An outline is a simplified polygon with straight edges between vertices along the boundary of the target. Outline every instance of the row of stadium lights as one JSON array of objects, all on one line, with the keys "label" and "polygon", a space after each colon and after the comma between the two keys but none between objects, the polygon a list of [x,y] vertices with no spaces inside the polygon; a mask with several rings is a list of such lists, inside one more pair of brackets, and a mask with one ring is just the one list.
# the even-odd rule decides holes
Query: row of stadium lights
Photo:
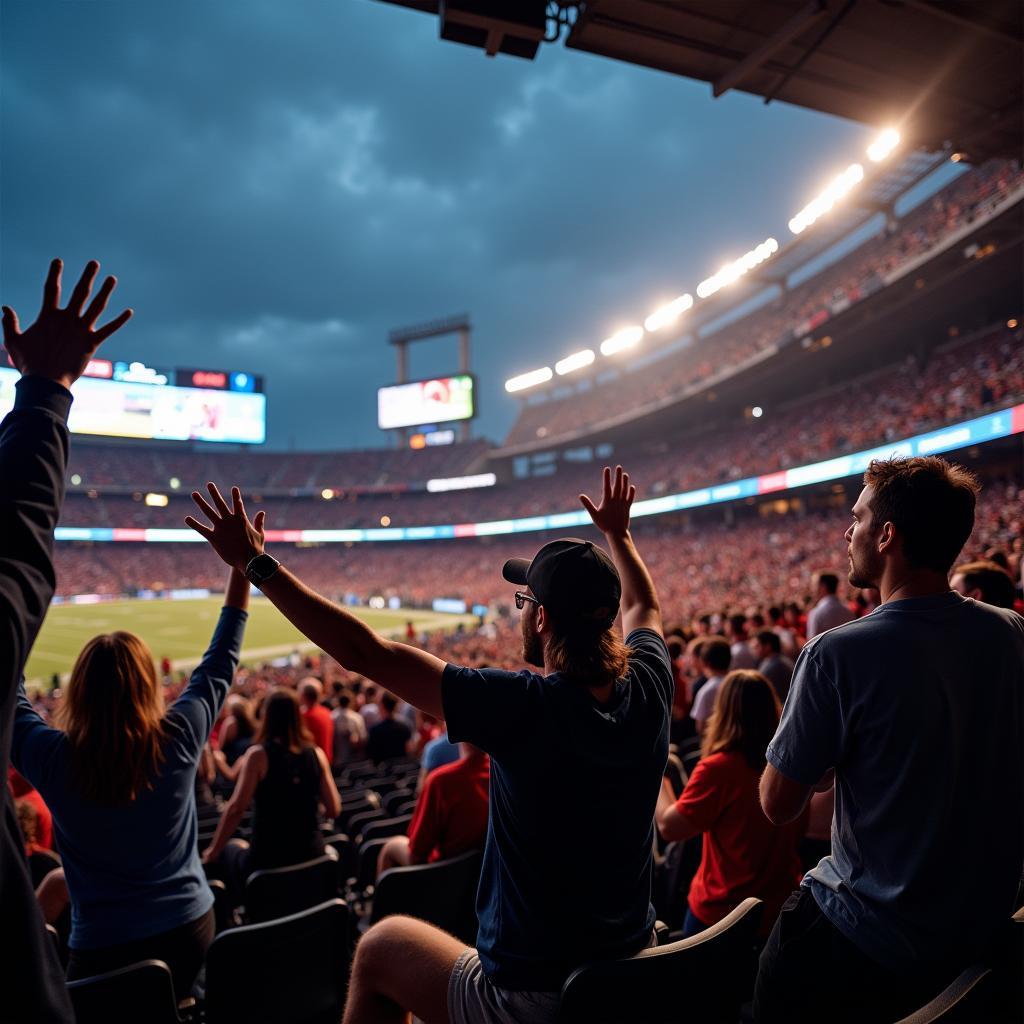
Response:
[{"label": "row of stadium lights", "polygon": [[[676,322],[680,316],[694,305],[694,297],[686,292],[654,312],[640,325],[625,327],[600,343],[600,354],[607,357],[636,347],[647,333],[652,333]],[[788,226],[793,235],[800,234],[833,208],[836,204],[863,180],[865,173],[862,164],[854,163],[828,185],[821,194],[790,219]],[[696,289],[697,299],[705,299],[736,280],[774,255],[780,249],[776,238],[769,238],[700,283]],[[512,377],[505,382],[505,390],[510,393],[518,393],[548,382],[556,375],[564,376],[592,365],[598,356],[589,348],[571,354],[555,363],[554,368],[546,366]],[[901,135],[894,129],[886,129],[866,150],[868,158],[875,163],[885,160],[899,144]]]}]

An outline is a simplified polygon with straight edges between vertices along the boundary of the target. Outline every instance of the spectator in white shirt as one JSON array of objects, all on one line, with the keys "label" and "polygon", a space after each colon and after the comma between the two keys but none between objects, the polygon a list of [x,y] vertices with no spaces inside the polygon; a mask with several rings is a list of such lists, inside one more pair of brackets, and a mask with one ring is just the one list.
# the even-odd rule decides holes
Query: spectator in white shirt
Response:
[{"label": "spectator in white shirt", "polygon": [[809,640],[825,631],[853,620],[855,616],[837,596],[839,581],[838,575],[833,572],[818,572],[815,577],[815,582],[818,600],[808,615],[807,624],[807,639]]},{"label": "spectator in white shirt", "polygon": [[698,735],[703,735],[706,725],[714,708],[717,692],[730,669],[731,663],[731,649],[727,638],[719,636],[712,636],[702,642],[699,651],[699,657],[708,677],[696,694],[690,714],[695,722]]},{"label": "spectator in white shirt", "polygon": [[757,662],[754,654],[751,649],[747,633],[747,617],[741,613],[736,613],[729,617],[727,626],[728,630],[728,637],[731,647],[731,657],[730,670],[745,669],[753,670],[757,668]]}]

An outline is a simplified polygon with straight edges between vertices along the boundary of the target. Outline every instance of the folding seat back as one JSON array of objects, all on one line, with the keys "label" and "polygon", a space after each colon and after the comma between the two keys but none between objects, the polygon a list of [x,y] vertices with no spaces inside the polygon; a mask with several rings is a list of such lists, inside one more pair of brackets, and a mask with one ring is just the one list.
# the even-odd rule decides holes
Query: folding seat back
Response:
[{"label": "folding seat back", "polygon": [[624,1020],[636,1024],[672,1024],[698,1021],[702,1024],[736,1024],[742,1004],[750,998],[756,973],[756,939],[763,903],[750,897],[719,923],[693,937],[664,945],[647,948],[628,958],[595,962],[577,968],[565,982],[561,996],[562,1020],[590,1024],[618,1024]]},{"label": "folding seat back", "polygon": [[965,970],[941,993],[916,1012],[900,1020],[897,1024],[977,1024],[983,1021],[993,1023],[997,1018],[993,1016],[992,999],[992,972],[987,968],[975,966]]},{"label": "folding seat back", "polygon": [[246,879],[244,902],[247,922],[255,923],[285,916],[332,899],[338,895],[340,885],[338,855],[333,848],[327,847],[323,855],[302,863],[285,867],[256,871]]},{"label": "folding seat back", "polygon": [[231,929],[217,936],[207,952],[205,1024],[337,1024],[343,1014],[349,969],[348,907],[343,900],[335,899],[286,917]]},{"label": "folding seat back", "polygon": [[142,1021],[152,1024],[180,1024],[171,972],[164,962],[157,960],[147,960],[92,977],[68,982],[67,987],[74,1010],[77,1024],[137,1024]]},{"label": "folding seat back", "polygon": [[370,918],[372,924],[392,914],[406,914],[434,924],[470,945],[475,943],[478,924],[475,909],[482,859],[481,851],[472,851],[430,864],[394,868],[384,872],[377,881]]}]

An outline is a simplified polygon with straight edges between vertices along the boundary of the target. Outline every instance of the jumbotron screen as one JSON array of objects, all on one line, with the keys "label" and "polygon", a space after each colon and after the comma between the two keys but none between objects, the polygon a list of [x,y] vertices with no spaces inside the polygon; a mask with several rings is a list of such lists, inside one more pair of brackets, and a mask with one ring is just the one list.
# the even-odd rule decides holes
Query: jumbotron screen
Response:
[{"label": "jumbotron screen", "polygon": [[[214,371],[160,371],[138,363],[111,363],[105,360],[94,360],[87,371],[72,387],[74,397],[68,426],[73,433],[112,437],[184,441],[188,440],[256,444],[266,441],[266,399],[260,379],[249,374]],[[12,409],[16,383],[21,375],[15,370],[0,366],[0,418]],[[181,386],[199,380],[208,386]]]},{"label": "jumbotron screen", "polygon": [[468,374],[424,380],[378,388],[378,427],[385,430],[471,419],[476,414],[474,378]]}]

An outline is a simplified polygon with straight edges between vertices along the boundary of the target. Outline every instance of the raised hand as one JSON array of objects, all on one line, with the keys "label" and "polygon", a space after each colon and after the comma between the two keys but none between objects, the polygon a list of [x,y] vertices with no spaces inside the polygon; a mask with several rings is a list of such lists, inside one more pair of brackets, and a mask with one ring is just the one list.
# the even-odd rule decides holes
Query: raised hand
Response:
[{"label": "raised hand", "polygon": [[239,488],[231,488],[232,504],[230,509],[214,482],[208,482],[207,487],[213,502],[213,506],[197,491],[192,492],[192,497],[198,507],[213,525],[209,526],[188,515],[184,520],[186,524],[206,539],[225,563],[243,573],[250,560],[264,551],[264,530],[265,512],[257,512],[252,523],[247,517]]},{"label": "raised hand", "polygon": [[630,482],[629,475],[623,471],[622,466],[617,466],[614,475],[609,467],[604,467],[601,503],[598,507],[586,494],[579,494],[579,500],[590,516],[595,526],[605,534],[611,536],[623,536],[628,533],[631,506],[635,497],[636,489]]},{"label": "raised hand", "polygon": [[108,276],[83,314],[83,308],[89,296],[100,265],[95,261],[88,262],[65,309],[59,308],[63,263],[57,258],[51,264],[43,292],[43,302],[35,323],[21,333],[16,312],[8,306],[2,306],[2,321],[4,345],[14,365],[22,374],[47,377],[69,388],[82,373],[100,344],[119,329],[131,318],[133,311],[127,308],[109,323],[98,329],[93,328],[104,311],[110,296],[116,285],[116,278]]}]

